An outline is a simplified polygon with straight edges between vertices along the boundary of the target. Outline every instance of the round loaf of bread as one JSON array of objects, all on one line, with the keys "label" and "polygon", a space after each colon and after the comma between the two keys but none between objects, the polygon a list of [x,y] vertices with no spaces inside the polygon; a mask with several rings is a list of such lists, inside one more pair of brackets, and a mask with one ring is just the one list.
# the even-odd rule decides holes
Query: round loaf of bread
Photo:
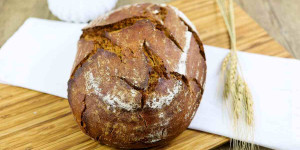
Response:
[{"label": "round loaf of bread", "polygon": [[177,136],[187,128],[193,118],[201,100],[206,76],[206,64],[203,46],[200,40],[196,29],[182,13],[172,6],[146,3],[127,6],[118,9],[93,21],[83,29],[83,33],[78,43],[78,50],[68,85],[68,100],[73,113],[82,131],[100,143],[120,148],[145,148],[165,144]]}]

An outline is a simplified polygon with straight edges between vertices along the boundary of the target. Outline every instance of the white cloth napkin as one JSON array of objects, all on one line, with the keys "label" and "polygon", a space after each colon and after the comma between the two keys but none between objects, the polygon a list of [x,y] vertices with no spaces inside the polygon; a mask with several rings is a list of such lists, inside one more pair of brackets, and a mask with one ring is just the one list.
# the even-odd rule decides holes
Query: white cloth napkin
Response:
[{"label": "white cloth napkin", "polygon": [[[81,33],[81,28],[86,24],[75,24],[31,18],[30,17],[19,29],[3,46],[0,51],[0,82],[31,89],[66,98],[67,98],[67,83],[75,56],[77,43]],[[300,61],[293,59],[287,59],[240,52],[238,54],[243,69],[243,73],[248,83],[253,95],[254,102],[255,122],[254,143],[268,147],[278,149],[300,149]],[[229,137],[233,137],[229,118],[225,110],[223,109],[221,95],[217,92],[219,88],[219,72],[221,63],[228,51],[220,48],[209,46],[205,46],[205,50],[208,68],[206,85],[204,95],[199,108],[189,128],[217,134]]]}]

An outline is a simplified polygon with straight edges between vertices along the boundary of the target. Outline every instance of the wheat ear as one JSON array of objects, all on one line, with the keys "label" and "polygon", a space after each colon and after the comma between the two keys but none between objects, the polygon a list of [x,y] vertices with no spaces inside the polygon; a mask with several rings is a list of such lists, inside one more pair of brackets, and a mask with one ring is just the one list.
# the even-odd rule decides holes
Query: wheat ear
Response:
[{"label": "wheat ear", "polygon": [[235,54],[231,54],[231,57],[229,71],[228,73],[229,77],[229,89],[232,94],[234,91],[236,79],[237,73],[237,59]]},{"label": "wheat ear", "polygon": [[228,66],[231,55],[231,53],[227,54],[227,55],[224,59],[222,63],[222,65],[221,69],[222,73],[225,73],[226,69],[227,71],[227,66]]},{"label": "wheat ear", "polygon": [[243,98],[244,90],[244,83],[241,77],[238,74],[237,79],[237,80],[235,84],[235,93],[233,93],[234,95],[234,99],[233,103],[234,107],[233,108],[234,114],[236,118],[236,121],[242,113],[242,103],[244,96]]},{"label": "wheat ear", "polygon": [[229,72],[227,71],[228,65],[230,62],[231,53],[229,53],[224,59],[222,63],[222,67],[221,69],[222,73],[222,77],[225,79],[224,82],[223,98],[223,99],[227,100],[225,99],[228,99],[229,95],[229,79],[230,81],[229,77],[231,76],[227,75],[226,76],[226,72]]},{"label": "wheat ear", "polygon": [[248,125],[252,126],[253,124],[253,101],[251,93],[249,88],[246,82],[244,82],[244,94],[243,92],[245,104],[246,116],[246,121]]}]

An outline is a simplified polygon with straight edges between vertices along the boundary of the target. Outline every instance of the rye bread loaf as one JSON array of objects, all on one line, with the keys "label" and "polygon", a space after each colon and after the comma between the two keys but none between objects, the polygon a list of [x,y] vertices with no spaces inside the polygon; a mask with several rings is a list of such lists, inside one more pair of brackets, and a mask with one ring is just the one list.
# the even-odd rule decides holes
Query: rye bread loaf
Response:
[{"label": "rye bread loaf", "polygon": [[70,106],[77,122],[84,133],[103,144],[120,148],[143,148],[166,144],[186,129],[194,116],[202,97],[206,74],[206,62],[202,43],[195,28],[183,14],[172,6],[145,3],[125,6],[95,20],[85,27],[78,43],[78,50],[68,85],[68,98]]}]

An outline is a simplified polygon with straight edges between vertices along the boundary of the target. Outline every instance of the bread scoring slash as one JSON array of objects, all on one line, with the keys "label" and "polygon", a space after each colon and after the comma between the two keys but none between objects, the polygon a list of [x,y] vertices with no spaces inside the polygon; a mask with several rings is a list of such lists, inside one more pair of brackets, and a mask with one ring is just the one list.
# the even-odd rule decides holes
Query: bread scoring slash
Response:
[{"label": "bread scoring slash", "polygon": [[78,50],[68,85],[68,100],[75,118],[83,132],[102,144],[120,148],[146,148],[166,144],[186,129],[192,120],[202,98],[206,75],[206,64],[204,50],[195,27],[191,23],[184,14],[172,6],[146,3],[126,6],[122,7],[96,19],[84,28],[78,44]]}]

